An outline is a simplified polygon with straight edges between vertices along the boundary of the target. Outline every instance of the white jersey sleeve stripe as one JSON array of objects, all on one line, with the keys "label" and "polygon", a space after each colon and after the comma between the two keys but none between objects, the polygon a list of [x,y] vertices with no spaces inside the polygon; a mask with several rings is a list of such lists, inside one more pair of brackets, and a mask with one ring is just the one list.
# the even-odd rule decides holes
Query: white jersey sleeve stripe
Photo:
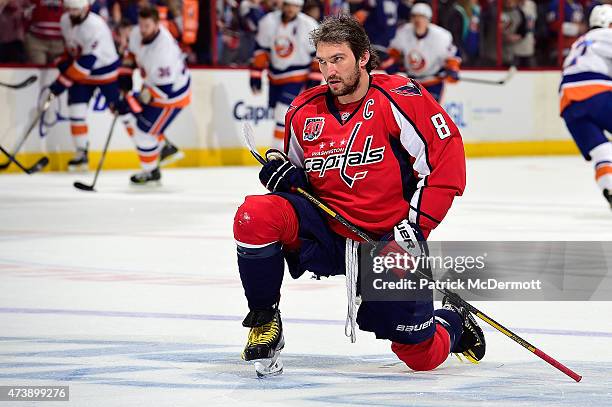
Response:
[{"label": "white jersey sleeve stripe", "polygon": [[405,149],[415,160],[413,166],[414,170],[418,173],[419,181],[417,185],[417,189],[413,195],[410,204],[411,208],[409,212],[409,220],[414,223],[418,223],[418,214],[413,208],[419,208],[419,205],[422,189],[426,184],[426,178],[431,172],[427,158],[427,147],[424,141],[412,125],[397,108],[393,103],[390,103],[393,115],[397,124],[400,129],[400,142]]},{"label": "white jersey sleeve stripe", "polygon": [[300,168],[304,168],[304,152],[302,148],[299,144],[292,125],[290,125],[290,136],[288,146],[288,156],[290,160],[296,167]]}]

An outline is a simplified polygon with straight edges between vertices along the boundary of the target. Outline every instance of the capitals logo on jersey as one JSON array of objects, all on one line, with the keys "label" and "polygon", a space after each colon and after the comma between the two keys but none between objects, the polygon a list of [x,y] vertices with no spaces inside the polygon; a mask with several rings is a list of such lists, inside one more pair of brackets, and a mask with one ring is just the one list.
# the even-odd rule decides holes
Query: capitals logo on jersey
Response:
[{"label": "capitals logo on jersey", "polygon": [[[304,160],[304,167],[306,172],[317,172],[319,178],[325,177],[327,171],[338,169],[340,178],[351,189],[357,180],[363,179],[368,175],[368,170],[360,170],[365,166],[377,163],[382,162],[384,158],[385,146],[374,148],[372,146],[374,137],[370,135],[366,137],[365,144],[362,151],[352,151],[353,145],[363,122],[358,122],[353,129],[345,148],[340,148],[338,153],[328,155],[324,157],[319,156],[315,157],[311,157]],[[359,170],[353,175],[348,174],[349,167],[357,168]]]},{"label": "capitals logo on jersey", "polygon": [[326,120],[322,117],[315,117],[313,118],[307,118],[304,125],[303,136],[303,141],[313,141],[317,139],[321,134]]},{"label": "capitals logo on jersey", "polygon": [[415,84],[411,79],[407,84],[390,90],[393,92],[402,96],[422,96],[421,90],[419,88],[417,84]]}]

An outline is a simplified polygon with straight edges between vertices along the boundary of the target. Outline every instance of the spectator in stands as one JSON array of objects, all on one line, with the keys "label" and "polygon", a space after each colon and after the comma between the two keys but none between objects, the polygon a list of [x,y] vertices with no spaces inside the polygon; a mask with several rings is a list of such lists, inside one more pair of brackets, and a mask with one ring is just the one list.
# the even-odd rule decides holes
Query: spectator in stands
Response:
[{"label": "spectator in stands", "polygon": [[25,14],[29,24],[25,37],[25,48],[28,62],[39,65],[45,65],[50,64],[64,52],[64,45],[59,22],[63,11],[62,0],[31,0]]},{"label": "spectator in stands", "polygon": [[526,19],[518,4],[518,0],[505,0],[501,17],[502,31],[502,61],[504,65],[515,65],[515,56],[514,52],[516,44],[523,40],[527,32],[527,26]]},{"label": "spectator in stands", "polygon": [[363,0],[359,2],[354,2],[357,0],[351,0],[351,11],[356,19],[362,24],[371,42],[374,49],[378,54],[381,60],[386,60],[388,56],[387,49],[391,40],[395,35],[398,23],[398,17],[401,12],[400,8],[405,8],[405,5],[398,0]]},{"label": "spectator in stands", "polygon": [[[349,0],[328,0],[327,3],[329,7],[329,15],[349,14],[350,13],[350,9]],[[407,0],[410,1],[414,1],[412,0]]]},{"label": "spectator in stands", "polygon": [[138,22],[138,12],[139,8],[149,3],[147,0],[108,0],[108,6],[111,16],[111,25],[116,26],[123,20],[129,21],[132,25],[136,25]]},{"label": "spectator in stands", "polygon": [[497,41],[498,31],[497,8],[497,0],[489,0],[481,4],[480,54],[479,65],[486,66],[494,66],[497,62]]},{"label": "spectator in stands", "polygon": [[263,0],[242,0],[239,6],[239,10],[240,40],[237,63],[247,63],[254,51],[255,43],[255,35],[257,31],[257,26],[260,20],[268,11],[269,4],[261,1]]},{"label": "spectator in stands", "polygon": [[220,4],[221,8],[218,12],[218,20],[217,24],[219,39],[218,45],[219,55],[219,63],[222,65],[236,65],[240,63],[239,58],[240,32],[240,19],[239,15],[238,4],[236,0],[222,0]]},{"label": "spectator in stands", "polygon": [[479,55],[480,41],[480,7],[477,0],[459,0],[447,2],[446,9],[441,15],[440,22],[443,27],[450,31],[453,37],[453,41],[458,49],[464,65],[475,65],[477,59]]},{"label": "spectator in stands", "polygon": [[580,35],[586,32],[587,26],[585,23],[584,8],[581,3],[576,0],[564,0],[564,18],[562,22],[559,13],[559,0],[550,0],[546,17],[549,29],[549,46],[552,58],[551,63],[556,64],[558,56],[558,36],[561,32],[562,49],[563,57],[567,55],[572,44]]},{"label": "spectator in stands", "polygon": [[110,9],[109,11],[107,0],[90,0],[91,5],[90,10],[95,13],[102,17],[112,28],[114,28],[111,20]]},{"label": "spectator in stands", "polygon": [[518,0],[518,6],[523,15],[526,24],[524,37],[513,45],[513,51],[516,65],[522,67],[533,67],[535,63],[535,27],[537,16],[537,6],[533,0]]},{"label": "spectator in stands", "polygon": [[323,4],[318,0],[307,0],[304,5],[303,10],[304,14],[308,15],[320,23],[322,21],[324,12],[323,8]]},{"label": "spectator in stands", "polygon": [[24,12],[26,4],[24,0],[0,0],[0,63],[25,63],[24,40]]}]

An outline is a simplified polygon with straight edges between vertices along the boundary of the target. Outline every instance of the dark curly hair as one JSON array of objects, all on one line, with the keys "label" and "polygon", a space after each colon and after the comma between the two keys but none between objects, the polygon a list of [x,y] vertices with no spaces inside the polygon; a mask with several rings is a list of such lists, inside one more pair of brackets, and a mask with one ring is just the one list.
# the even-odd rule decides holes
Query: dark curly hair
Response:
[{"label": "dark curly hair", "polygon": [[356,19],[349,15],[343,14],[326,17],[319,27],[310,33],[311,40],[316,48],[319,43],[340,44],[347,43],[357,60],[361,58],[367,50],[371,56],[365,67],[368,73],[377,67],[379,63],[379,59],[377,54],[372,47],[369,39],[365,31]]}]

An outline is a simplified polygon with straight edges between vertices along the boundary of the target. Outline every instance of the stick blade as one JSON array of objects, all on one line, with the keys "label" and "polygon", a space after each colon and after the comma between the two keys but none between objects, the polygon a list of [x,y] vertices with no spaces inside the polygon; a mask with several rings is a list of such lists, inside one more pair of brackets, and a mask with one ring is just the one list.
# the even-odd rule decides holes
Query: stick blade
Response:
[{"label": "stick blade", "polygon": [[38,160],[33,166],[28,169],[28,174],[32,174],[40,171],[46,167],[48,165],[49,161],[48,157],[45,156]]},{"label": "stick blade", "polygon": [[500,84],[504,84],[511,80],[517,71],[517,69],[515,65],[511,65],[509,69],[505,78],[500,81]]},{"label": "stick blade", "polygon": [[73,183],[73,186],[78,189],[83,191],[94,192],[95,192],[93,185],[87,185],[77,181]]},{"label": "stick blade", "polygon": [[8,168],[10,166],[11,162],[10,159],[8,162],[0,164],[0,170],[4,170]]},{"label": "stick blade", "polygon": [[243,139],[246,145],[250,150],[255,150],[254,131],[252,127],[248,122],[244,122],[242,130],[243,130]]},{"label": "stick blade", "polygon": [[243,125],[243,140],[249,150],[253,156],[258,161],[263,165],[266,161],[258,152],[255,145],[254,136],[254,131],[251,125],[247,121]]},{"label": "stick blade", "polygon": [[35,82],[38,78],[36,75],[31,75],[33,76],[28,77],[24,83],[25,83],[25,87],[26,86]]}]

